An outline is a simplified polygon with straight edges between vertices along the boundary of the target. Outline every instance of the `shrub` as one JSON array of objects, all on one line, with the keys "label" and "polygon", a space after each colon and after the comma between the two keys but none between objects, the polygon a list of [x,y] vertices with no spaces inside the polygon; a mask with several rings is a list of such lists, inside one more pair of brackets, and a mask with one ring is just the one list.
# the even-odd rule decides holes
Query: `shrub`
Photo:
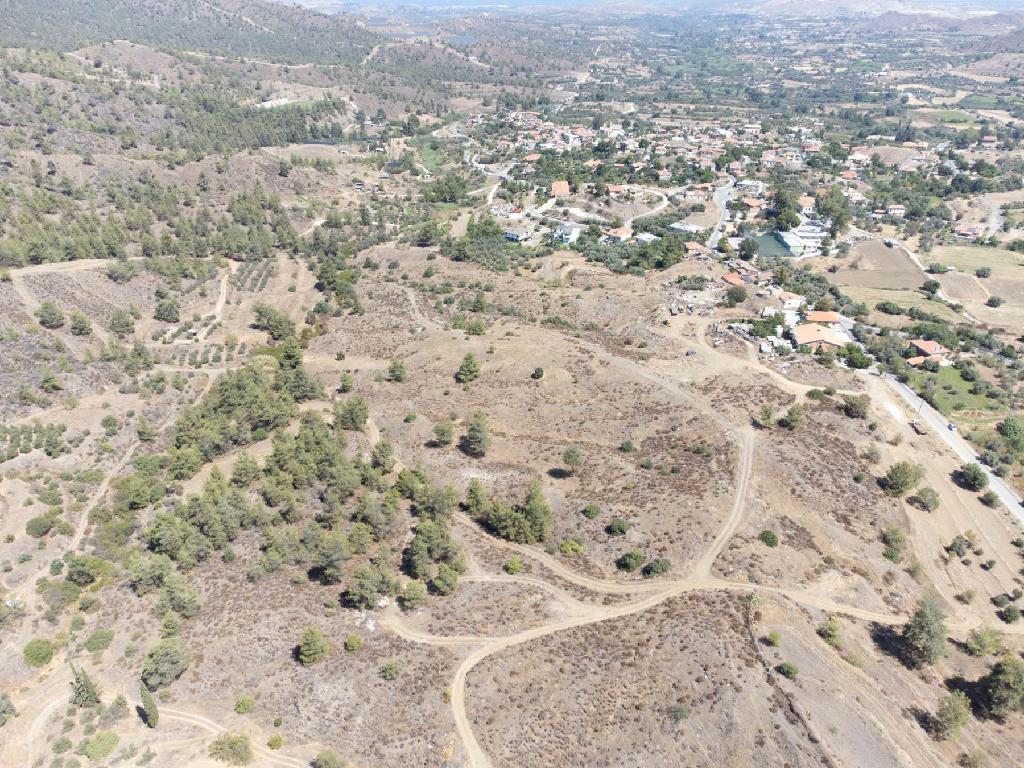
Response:
[{"label": "shrub", "polygon": [[311,768],[344,768],[344,763],[340,757],[334,752],[329,750],[319,752],[312,762]]},{"label": "shrub", "polygon": [[599,516],[601,512],[600,508],[597,504],[591,503],[583,507],[582,514],[588,519],[593,519]]},{"label": "shrub", "polygon": [[94,761],[99,761],[104,759],[112,753],[118,744],[119,739],[117,735],[109,731],[104,731],[97,734],[86,743],[84,751],[87,757]]},{"label": "shrub", "polygon": [[850,418],[864,419],[867,418],[870,404],[870,398],[866,395],[860,395],[858,396],[844,396],[844,402],[842,408],[845,415]]},{"label": "shrub", "polygon": [[971,712],[970,700],[963,691],[955,690],[939,704],[934,720],[936,736],[943,739],[956,738],[969,720]]},{"label": "shrub", "polygon": [[1020,620],[1021,612],[1017,606],[1009,605],[1001,610],[999,614],[1001,620],[1008,624],[1013,624]]},{"label": "shrub", "polygon": [[999,635],[994,629],[987,627],[983,627],[970,630],[965,645],[967,650],[971,655],[980,657],[985,656],[994,655],[1001,652],[1003,646]]},{"label": "shrub", "polygon": [[955,474],[956,482],[964,488],[970,491],[979,492],[987,487],[988,483],[988,478],[983,468],[978,463],[969,463],[963,465]]},{"label": "shrub", "polygon": [[178,303],[173,298],[167,298],[157,302],[154,311],[154,319],[161,322],[168,323],[178,323],[180,320]]},{"label": "shrub", "polygon": [[255,700],[251,695],[245,694],[236,701],[234,707],[234,711],[239,714],[249,714],[255,709]]},{"label": "shrub", "polygon": [[95,630],[85,641],[85,649],[90,652],[101,652],[107,649],[111,644],[114,634],[112,630],[104,628]]},{"label": "shrub", "polygon": [[785,661],[775,666],[775,671],[784,677],[791,680],[795,680],[798,674],[798,669],[792,662]]},{"label": "shrub", "polygon": [[363,639],[359,635],[353,634],[349,634],[345,639],[343,646],[345,651],[351,653],[357,652],[363,647],[364,643]]},{"label": "shrub", "polygon": [[386,376],[386,380],[393,383],[400,383],[405,381],[407,377],[407,370],[405,364],[400,360],[396,359],[392,359],[389,364]]},{"label": "shrub", "polygon": [[667,711],[669,717],[672,722],[677,725],[690,717],[691,711],[687,705],[683,704],[678,704],[669,707]]},{"label": "shrub", "polygon": [[914,504],[927,511],[931,512],[936,510],[939,506],[941,502],[939,495],[936,490],[930,487],[923,487],[916,492],[915,496],[911,500]]},{"label": "shrub", "polygon": [[48,512],[32,518],[26,522],[26,533],[33,538],[41,538],[49,533],[53,527],[56,520],[56,516]]},{"label": "shrub", "polygon": [[645,578],[653,578],[668,573],[671,569],[671,562],[665,558],[658,558],[653,560],[644,567],[642,573]]},{"label": "shrub", "polygon": [[274,750],[280,749],[283,745],[283,737],[279,734],[274,734],[268,739],[267,744],[268,748]]},{"label": "shrub", "polygon": [[923,468],[919,465],[903,461],[892,465],[887,471],[881,483],[884,491],[888,496],[901,497],[918,484],[923,476]]},{"label": "shrub", "polygon": [[562,541],[559,545],[559,550],[562,555],[569,557],[581,557],[584,553],[584,545],[578,538],[571,538]]},{"label": "shrub", "polygon": [[249,739],[246,735],[228,733],[220,736],[211,743],[208,752],[209,756],[214,759],[235,766],[245,765],[251,762],[253,758],[253,754]]},{"label": "shrub", "polygon": [[772,647],[779,647],[781,641],[781,637],[779,632],[775,631],[771,631],[766,634],[764,638],[764,642],[768,645]]},{"label": "shrub", "polygon": [[65,321],[63,313],[57,305],[51,301],[43,301],[34,313],[38,320],[40,325],[48,329],[54,330],[63,326]]},{"label": "shrub", "polygon": [[837,617],[831,616],[822,624],[816,630],[819,637],[829,645],[837,650],[842,648],[843,644],[842,626]]},{"label": "shrub", "polygon": [[765,545],[771,548],[777,547],[779,543],[779,538],[773,531],[765,529],[761,532],[758,537]]},{"label": "shrub", "polygon": [[381,666],[379,670],[379,676],[386,681],[394,681],[399,675],[399,666],[396,660],[390,660]]},{"label": "shrub", "polygon": [[799,430],[804,424],[806,420],[806,407],[799,403],[796,403],[789,408],[784,416],[780,418],[778,423],[791,431]]},{"label": "shrub", "polygon": [[622,536],[626,534],[630,527],[628,523],[620,518],[613,518],[605,528],[606,533],[611,536]]},{"label": "shrub", "polygon": [[30,667],[37,668],[47,665],[53,657],[54,653],[54,649],[53,645],[49,640],[37,638],[28,642],[24,648],[23,652],[24,660]]},{"label": "shrub", "polygon": [[188,667],[189,656],[179,638],[169,638],[160,642],[151,649],[144,660],[142,675],[142,680],[152,692],[170,684],[179,678]]},{"label": "shrub", "polygon": [[445,420],[434,425],[433,429],[434,441],[437,446],[445,446],[449,445],[453,442],[454,434],[454,426],[450,420]]},{"label": "shrub", "polygon": [[631,550],[621,555],[616,561],[616,566],[621,570],[628,572],[633,572],[643,565],[645,558],[644,554],[638,550]]},{"label": "shrub", "polygon": [[17,711],[7,695],[0,693],[0,727],[3,727],[9,720],[17,715]]},{"label": "shrub", "polygon": [[883,530],[881,538],[885,546],[883,553],[884,557],[892,562],[897,563],[902,560],[904,551],[906,546],[906,534],[902,529],[895,527],[890,527]]},{"label": "shrub", "polygon": [[92,331],[91,323],[87,317],[79,311],[71,313],[69,329],[72,335],[81,337],[90,335]]},{"label": "shrub", "polygon": [[517,557],[512,557],[504,564],[503,569],[510,575],[515,575],[519,573],[523,570],[523,561]]},{"label": "shrub", "polygon": [[982,704],[990,714],[1001,719],[1012,712],[1024,712],[1024,661],[1013,655],[1006,655],[995,664],[987,675],[978,681]]},{"label": "shrub", "polygon": [[748,295],[745,287],[741,286],[731,286],[726,293],[726,302],[727,306],[733,307],[746,300]]}]

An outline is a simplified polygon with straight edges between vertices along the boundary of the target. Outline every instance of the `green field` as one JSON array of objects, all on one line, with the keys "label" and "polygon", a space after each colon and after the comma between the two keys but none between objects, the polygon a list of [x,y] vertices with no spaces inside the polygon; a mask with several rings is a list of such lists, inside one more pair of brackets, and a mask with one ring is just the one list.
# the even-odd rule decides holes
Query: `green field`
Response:
[{"label": "green field", "polygon": [[418,151],[421,163],[433,174],[438,174],[443,168],[448,159],[439,151],[432,148],[428,140],[418,140],[410,143],[412,143]]},{"label": "green field", "polygon": [[992,269],[992,277],[999,278],[1024,280],[1024,255],[1004,249],[979,246],[940,246],[933,249],[928,255],[922,257],[928,262],[937,262],[947,266],[955,267],[958,271],[972,274],[980,267],[986,266]]},{"label": "green field", "polygon": [[[999,402],[984,395],[973,394],[969,391],[972,384],[963,380],[958,370],[952,367],[944,367],[934,374],[923,371],[914,371],[906,384],[920,394],[926,391],[929,380],[934,382],[932,388],[934,405],[945,416],[969,423],[983,423],[1000,418],[1005,412],[1004,406]],[[970,412],[990,412],[991,416],[981,416]]]},{"label": "green field", "polygon": [[845,285],[840,289],[853,300],[865,304],[871,310],[870,321],[890,326],[913,322],[907,316],[889,315],[873,309],[880,302],[891,301],[906,309],[914,307],[934,315],[946,322],[953,323],[965,322],[965,318],[940,301],[930,299],[919,291],[913,290],[890,290],[879,288]]},{"label": "green field", "polygon": [[952,124],[964,126],[969,125],[973,125],[975,121],[969,114],[960,110],[952,109],[946,110],[937,110],[924,113],[940,122],[947,124]]}]

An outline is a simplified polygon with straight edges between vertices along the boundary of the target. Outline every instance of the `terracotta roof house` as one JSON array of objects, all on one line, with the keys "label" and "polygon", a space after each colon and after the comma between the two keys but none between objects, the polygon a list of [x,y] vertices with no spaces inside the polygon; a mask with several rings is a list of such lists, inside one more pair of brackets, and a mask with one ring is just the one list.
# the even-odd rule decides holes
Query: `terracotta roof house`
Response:
[{"label": "terracotta roof house", "polygon": [[609,230],[606,232],[608,238],[613,242],[622,242],[632,237],[633,231],[631,227],[627,226],[623,226],[618,228]]},{"label": "terracotta roof house", "polygon": [[936,356],[943,356],[949,352],[944,346],[934,340],[918,339],[914,339],[909,342],[921,355],[927,357]]},{"label": "terracotta roof house", "polygon": [[813,351],[823,348],[828,349],[839,349],[849,343],[846,337],[831,328],[811,323],[806,323],[796,326],[791,332],[794,343],[797,347],[807,346]]},{"label": "terracotta roof house", "polygon": [[811,310],[806,313],[805,318],[806,322],[810,323],[829,324],[837,323],[841,322],[842,317],[839,313],[832,311],[823,311]]}]

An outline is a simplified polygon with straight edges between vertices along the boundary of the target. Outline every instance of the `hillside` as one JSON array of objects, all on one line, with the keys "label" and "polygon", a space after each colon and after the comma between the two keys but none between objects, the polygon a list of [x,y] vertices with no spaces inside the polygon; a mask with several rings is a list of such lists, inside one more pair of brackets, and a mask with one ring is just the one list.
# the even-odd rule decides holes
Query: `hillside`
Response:
[{"label": "hillside", "polygon": [[357,63],[381,38],[360,27],[357,18],[345,15],[328,16],[298,7],[291,7],[264,0],[39,0],[0,0],[0,45],[7,47],[47,47],[68,52],[98,42],[123,39],[181,51],[192,51],[296,63],[322,62]]}]

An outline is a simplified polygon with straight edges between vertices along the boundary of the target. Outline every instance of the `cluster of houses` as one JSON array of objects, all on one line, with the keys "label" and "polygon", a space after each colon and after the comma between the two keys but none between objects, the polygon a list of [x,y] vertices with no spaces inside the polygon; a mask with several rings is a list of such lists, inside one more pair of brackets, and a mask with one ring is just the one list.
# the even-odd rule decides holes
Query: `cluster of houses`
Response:
[{"label": "cluster of houses", "polygon": [[[757,290],[757,295],[771,302],[761,310],[761,317],[766,320],[775,319],[777,323],[772,334],[760,340],[759,349],[762,355],[773,356],[779,351],[789,352],[800,349],[808,349],[813,352],[836,352],[855,342],[852,333],[855,321],[837,312],[808,308],[805,296],[785,290],[774,283],[774,272],[766,270],[759,270],[744,262],[734,261],[729,264],[734,269],[721,278],[729,286],[742,286]],[[907,340],[913,354],[905,361],[912,367],[921,367],[928,363],[944,366],[952,365],[949,350],[937,341],[920,338]],[[731,327],[747,335],[751,328],[750,324],[735,323]]]}]

